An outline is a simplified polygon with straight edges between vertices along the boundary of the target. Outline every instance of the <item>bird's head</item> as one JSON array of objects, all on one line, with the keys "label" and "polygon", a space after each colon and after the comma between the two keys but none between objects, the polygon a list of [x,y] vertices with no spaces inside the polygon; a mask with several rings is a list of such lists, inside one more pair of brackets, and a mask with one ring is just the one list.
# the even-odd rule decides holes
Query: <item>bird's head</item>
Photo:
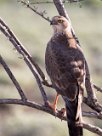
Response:
[{"label": "bird's head", "polygon": [[65,17],[61,16],[54,16],[52,19],[50,24],[52,25],[55,33],[58,32],[56,33],[61,33],[67,30],[67,31],[70,30],[71,27],[69,22]]}]

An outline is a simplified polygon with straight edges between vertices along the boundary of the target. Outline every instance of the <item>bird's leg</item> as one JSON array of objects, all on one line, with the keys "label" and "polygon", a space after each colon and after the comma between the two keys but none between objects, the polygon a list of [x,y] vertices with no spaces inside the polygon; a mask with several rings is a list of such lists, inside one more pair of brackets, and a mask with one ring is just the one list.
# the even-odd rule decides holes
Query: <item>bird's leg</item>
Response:
[{"label": "bird's leg", "polygon": [[58,110],[57,107],[58,100],[59,94],[57,92],[57,94],[53,103],[52,105],[48,100],[47,102],[47,106],[53,110],[56,115],[56,113],[61,117],[61,121],[62,120],[66,112],[66,109],[65,108],[61,108],[61,110]]},{"label": "bird's leg", "polygon": [[59,94],[57,93],[56,97],[55,98],[54,103],[52,104],[48,101],[47,103],[50,108],[55,112],[56,112],[58,99]]}]

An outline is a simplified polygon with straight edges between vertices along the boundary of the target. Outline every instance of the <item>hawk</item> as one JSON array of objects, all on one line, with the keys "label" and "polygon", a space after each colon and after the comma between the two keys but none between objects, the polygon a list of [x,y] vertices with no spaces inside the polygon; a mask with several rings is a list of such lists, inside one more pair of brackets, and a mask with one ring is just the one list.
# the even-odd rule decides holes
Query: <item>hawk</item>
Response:
[{"label": "hawk", "polygon": [[[72,136],[83,136],[82,116],[81,106],[82,102],[84,89],[83,89],[85,74],[85,59],[82,51],[76,40],[73,36],[71,32],[71,25],[67,19],[65,17],[61,16],[54,16],[52,19],[51,24],[53,28],[54,32],[50,40],[47,45],[45,56],[45,62],[46,70],[56,91],[57,91],[57,96],[60,95],[61,95],[65,102],[66,108],[67,119],[69,131],[69,135]],[[55,103],[56,105],[56,100]]]}]

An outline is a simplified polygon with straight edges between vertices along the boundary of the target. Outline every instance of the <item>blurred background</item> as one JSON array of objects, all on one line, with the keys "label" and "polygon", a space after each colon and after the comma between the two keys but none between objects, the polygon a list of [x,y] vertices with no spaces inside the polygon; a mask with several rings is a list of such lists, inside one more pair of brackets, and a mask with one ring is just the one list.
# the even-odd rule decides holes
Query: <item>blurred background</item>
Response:
[{"label": "blurred background", "polygon": [[[83,49],[89,66],[92,82],[96,84],[101,87],[102,85],[102,26],[102,0],[84,0],[84,2],[74,4],[70,3],[66,3],[65,6],[69,14],[74,28]],[[44,59],[44,55],[47,43],[50,38],[52,33],[52,29],[47,21],[46,21],[25,7],[21,4],[16,1],[18,0],[0,0],[0,14],[1,18],[5,21],[18,38],[23,44],[27,49],[45,73]],[[22,106],[14,105],[0,105],[0,136],[52,136],[50,135],[57,136],[67,136],[67,126],[66,122],[60,120],[46,113],[37,110]],[[22,88],[29,99],[30,100],[40,103],[42,103],[41,95],[35,80],[30,71],[21,58],[21,57],[16,51],[6,37],[0,32],[0,54],[2,55],[12,71],[16,78],[19,82]],[[17,91],[4,70],[0,64],[0,98],[19,98]],[[47,14],[50,18],[58,14],[53,4],[42,4],[36,5],[39,11],[47,10]],[[84,120],[98,126],[102,128],[102,121],[88,118],[84,118]],[[45,88],[49,99],[52,102],[55,96],[55,91],[48,89],[50,88]],[[86,130],[84,130],[85,135],[90,136],[98,136]],[[96,92],[99,101],[102,103],[102,93]],[[58,108],[63,107],[63,102],[60,97]],[[92,110],[83,104],[83,109],[87,111]]]}]

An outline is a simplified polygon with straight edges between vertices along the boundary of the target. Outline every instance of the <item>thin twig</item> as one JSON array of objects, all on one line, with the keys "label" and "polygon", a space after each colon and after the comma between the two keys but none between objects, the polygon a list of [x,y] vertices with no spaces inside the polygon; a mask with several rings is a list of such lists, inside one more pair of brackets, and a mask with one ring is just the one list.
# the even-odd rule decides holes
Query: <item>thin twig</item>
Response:
[{"label": "thin twig", "polygon": [[40,1],[38,2],[30,2],[30,4],[53,4],[53,1]]},{"label": "thin twig", "polygon": [[81,114],[85,117],[93,118],[100,119],[102,120],[102,113],[94,112],[89,112],[83,111],[83,114]]},{"label": "thin twig", "polygon": [[98,101],[94,102],[91,101],[87,98],[85,96],[83,100],[85,104],[86,104],[94,110],[100,113],[102,112],[102,105],[97,102]]},{"label": "thin twig", "polygon": [[[37,2],[28,2],[31,4],[53,4],[53,1],[39,1]],[[68,3],[71,2],[69,3],[75,2],[79,2],[79,0],[62,0],[62,3]]]},{"label": "thin twig", "polygon": [[91,85],[98,91],[102,93],[102,88],[101,88],[94,84]]},{"label": "thin twig", "polygon": [[18,91],[19,95],[20,95],[22,100],[25,102],[27,99],[25,95],[18,82],[11,71],[7,64],[5,62],[1,55],[0,56],[0,62],[3,67],[12,81]]},{"label": "thin twig", "polygon": [[44,19],[49,22],[51,21],[49,17],[45,17],[43,12],[40,12],[35,8],[30,5],[31,4],[23,0],[19,1],[26,6],[38,15],[42,17]]},{"label": "thin twig", "polygon": [[87,93],[88,99],[88,101],[92,101],[90,102],[94,104],[98,101],[97,100],[95,92],[92,87],[90,79],[90,75],[89,68],[86,60],[85,62],[86,76],[85,81],[85,85]]}]

